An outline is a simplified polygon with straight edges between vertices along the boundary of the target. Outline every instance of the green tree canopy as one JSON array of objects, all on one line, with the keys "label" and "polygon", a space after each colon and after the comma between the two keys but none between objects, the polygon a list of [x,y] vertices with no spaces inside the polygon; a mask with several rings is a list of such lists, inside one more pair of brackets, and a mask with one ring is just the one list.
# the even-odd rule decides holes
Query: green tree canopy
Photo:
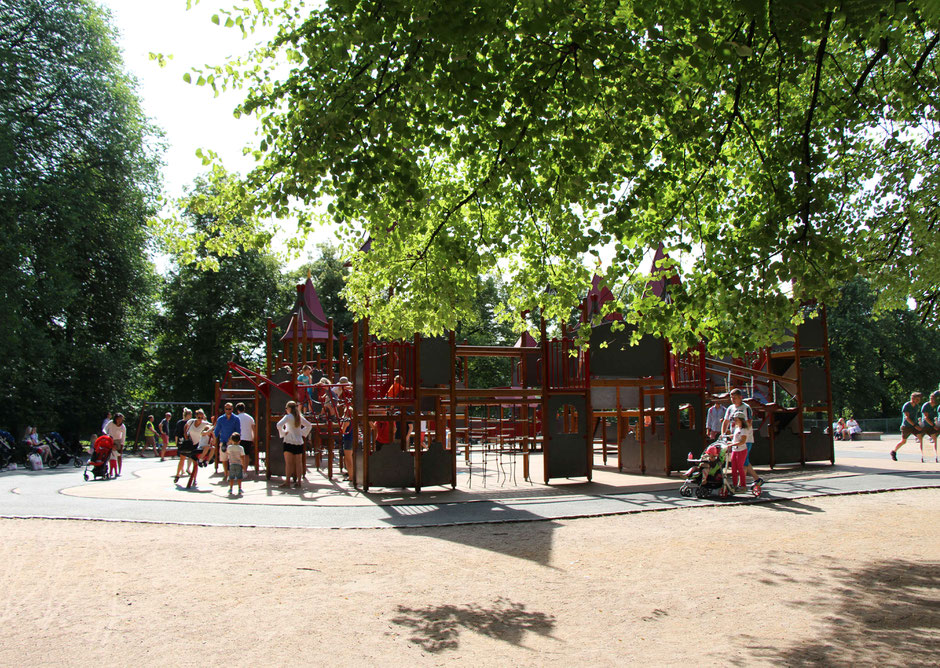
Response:
[{"label": "green tree canopy", "polygon": [[[283,315],[293,302],[294,293],[286,289],[278,260],[269,253],[249,245],[241,247],[238,254],[218,256],[211,250],[214,237],[210,234],[201,247],[195,245],[193,252],[212,257],[215,269],[205,269],[185,263],[170,269],[162,294],[162,312],[157,321],[158,329],[152,367],[152,391],[158,399],[181,401],[212,401],[214,381],[222,378],[229,360],[257,367],[263,367],[267,317]],[[183,218],[194,238],[214,227],[218,219],[211,205],[215,193],[213,187],[200,179],[189,194]]]},{"label": "green tree canopy", "polygon": [[153,214],[158,183],[155,135],[140,108],[133,81],[125,74],[113,31],[101,9],[88,0],[0,0],[0,269],[0,424],[13,430],[34,423],[42,430],[56,429],[72,436],[97,430],[104,412],[122,404],[143,381],[141,373],[156,282],[148,252],[147,217]]},{"label": "green tree canopy", "polygon": [[868,281],[857,277],[843,287],[838,304],[828,312],[833,383],[833,403],[836,414],[853,415],[857,418],[880,417],[899,418],[899,409],[913,391],[922,391],[925,402],[940,380],[940,358],[934,353],[940,346],[940,333],[936,328],[921,321],[915,312],[905,308],[878,314],[874,312],[876,297]]},{"label": "green tree canopy", "polygon": [[[930,0],[862,0],[787,2],[764,0],[520,0],[515,2],[328,0],[312,9],[300,0],[233,10],[225,21],[246,30],[260,22],[277,26],[277,37],[246,58],[199,72],[200,81],[216,87],[245,86],[247,99],[237,112],[261,119],[256,168],[230,197],[236,215],[302,217],[312,203],[329,200],[329,213],[355,248],[365,232],[373,239],[370,253],[354,255],[346,296],[353,311],[371,316],[372,329],[392,336],[451,327],[473,310],[477,275],[495,270],[509,275],[510,314],[518,330],[524,310],[539,309],[551,319],[565,321],[589,285],[596,258],[603,258],[609,282],[623,281],[626,315],[644,331],[667,335],[679,348],[706,337],[715,351],[740,350],[778,340],[804,299],[835,300],[838,287],[857,272],[870,277],[883,306],[899,306],[912,296],[925,316],[936,320],[940,265],[933,240],[937,221],[937,51],[940,5]],[[682,277],[667,304],[645,290],[650,252],[662,242],[671,256],[662,267]]]}]

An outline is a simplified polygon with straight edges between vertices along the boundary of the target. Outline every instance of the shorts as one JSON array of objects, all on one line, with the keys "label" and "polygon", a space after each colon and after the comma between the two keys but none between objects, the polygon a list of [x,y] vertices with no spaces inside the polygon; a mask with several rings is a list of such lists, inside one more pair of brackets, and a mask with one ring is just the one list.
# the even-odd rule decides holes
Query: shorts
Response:
[{"label": "shorts", "polygon": [[242,440],[241,444],[245,452],[245,456],[247,457],[249,462],[252,462],[254,453],[252,441],[248,441]]},{"label": "shorts", "polygon": [[301,455],[303,452],[303,445],[299,444],[294,444],[284,443],[283,448],[284,452],[296,455]]},{"label": "shorts", "polygon": [[156,440],[154,436],[145,436],[145,447],[151,448],[155,447],[156,443]]},{"label": "shorts", "polygon": [[935,428],[926,423],[922,423],[920,427],[921,433],[929,437],[933,437],[940,433],[940,429]]},{"label": "shorts", "polygon": [[352,438],[345,438],[345,436],[342,440],[343,451],[353,451],[353,442]]},{"label": "shorts", "polygon": [[751,450],[754,444],[752,443],[748,443],[746,444],[747,450],[747,454],[745,459],[744,466],[746,467],[750,465],[750,461],[749,459]]},{"label": "shorts", "polygon": [[243,479],[243,468],[241,463],[229,462],[229,480],[234,481],[238,480],[239,481]]},{"label": "shorts", "polygon": [[169,436],[168,434],[164,434],[162,435],[161,436],[161,440],[165,448],[169,446]]},{"label": "shorts", "polygon": [[920,427],[912,427],[906,424],[901,427],[901,434],[902,438],[907,438],[913,435],[919,435],[923,433]]}]

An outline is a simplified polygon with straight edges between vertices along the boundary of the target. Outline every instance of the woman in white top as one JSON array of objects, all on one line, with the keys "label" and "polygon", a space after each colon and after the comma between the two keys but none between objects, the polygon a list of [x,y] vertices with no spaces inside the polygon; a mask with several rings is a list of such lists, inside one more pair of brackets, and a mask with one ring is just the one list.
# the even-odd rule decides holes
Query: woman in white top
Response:
[{"label": "woman in white top", "polygon": [[286,406],[287,412],[276,425],[283,442],[285,465],[285,481],[279,487],[290,487],[292,476],[294,479],[294,487],[301,487],[304,446],[304,440],[313,426],[300,412],[297,402],[289,401]]},{"label": "woman in white top", "polygon": [[201,454],[207,447],[210,441],[212,426],[210,422],[205,419],[205,413],[201,408],[195,411],[195,417],[188,422],[185,428],[184,436],[196,447],[187,455],[195,462],[186,488],[195,487],[198,469],[201,464]]}]

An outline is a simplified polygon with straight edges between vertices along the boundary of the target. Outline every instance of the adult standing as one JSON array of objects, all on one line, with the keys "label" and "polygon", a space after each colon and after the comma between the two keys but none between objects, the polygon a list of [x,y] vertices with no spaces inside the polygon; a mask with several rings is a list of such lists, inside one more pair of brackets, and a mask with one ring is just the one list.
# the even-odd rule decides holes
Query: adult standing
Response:
[{"label": "adult standing", "polygon": [[157,429],[154,423],[154,415],[148,415],[145,430],[145,448],[152,448],[155,458],[157,455]]},{"label": "adult standing", "polygon": [[244,451],[242,459],[243,469],[246,474],[250,463],[254,462],[254,447],[256,423],[253,417],[247,413],[244,403],[240,402],[235,406],[235,413],[239,420],[240,424],[239,432],[241,437],[241,445]]},{"label": "adult standing", "polygon": [[[179,459],[177,471],[173,482],[177,482],[184,472],[184,463],[191,464],[189,454],[194,448],[193,443],[188,439],[186,427],[192,418],[192,412],[188,407],[184,407],[181,419],[177,421],[174,430],[174,435]],[[186,473],[190,472],[187,468]]]},{"label": "adult standing", "polygon": [[212,424],[205,419],[205,412],[201,409],[196,409],[194,418],[188,421],[186,428],[186,437],[194,446],[186,455],[193,460],[193,465],[189,480],[187,484],[187,488],[195,486],[199,467],[203,464],[200,456],[210,448]]},{"label": "adult standing", "polygon": [[890,456],[892,460],[897,461],[897,450],[904,445],[912,434],[919,440],[922,452],[922,439],[923,435],[918,424],[918,418],[919,412],[918,405],[921,403],[922,393],[918,392],[913,392],[910,396],[910,400],[903,405],[901,411],[901,439],[890,452]]},{"label": "adult standing", "polygon": [[708,440],[713,441],[718,437],[722,429],[722,423],[725,413],[725,409],[721,404],[719,400],[715,399],[709,408],[706,415],[706,429]]},{"label": "adult standing", "polygon": [[101,428],[101,434],[104,435],[106,431],[106,428],[109,422],[111,422],[112,416],[111,412],[108,411],[102,423]]},{"label": "adult standing", "polygon": [[[216,445],[219,449],[220,453],[226,451],[228,442],[233,433],[239,432],[240,428],[240,419],[233,412],[233,403],[227,402],[224,406],[223,414],[216,421],[214,432]],[[228,480],[228,458],[223,458],[217,457],[223,461],[223,469],[225,473],[225,479]]]},{"label": "adult standing", "polygon": [[163,420],[161,420],[157,427],[162,446],[160,456],[160,462],[164,461],[169,446],[171,425],[171,413],[167,412]]},{"label": "adult standing", "polygon": [[731,403],[726,410],[724,418],[722,422],[722,434],[730,434],[734,428],[733,417],[736,412],[743,412],[745,415],[747,428],[745,432],[747,436],[746,451],[744,466],[746,474],[752,477],[755,483],[761,485],[765,482],[763,478],[759,477],[750,462],[749,456],[754,443],[753,438],[753,415],[751,407],[747,404],[743,402],[743,396],[740,389],[735,388],[730,391]]},{"label": "adult standing", "polygon": [[277,424],[277,429],[282,438],[285,463],[285,481],[279,487],[285,488],[290,486],[291,477],[294,477],[294,487],[299,488],[301,484],[303,460],[304,440],[313,426],[300,412],[297,402],[289,401],[286,406],[287,412]]},{"label": "adult standing", "polygon": [[119,476],[122,471],[122,455],[126,439],[126,426],[124,423],[124,415],[118,412],[105,426],[104,433],[111,437],[114,443],[114,447],[111,453],[117,462],[117,475]]}]

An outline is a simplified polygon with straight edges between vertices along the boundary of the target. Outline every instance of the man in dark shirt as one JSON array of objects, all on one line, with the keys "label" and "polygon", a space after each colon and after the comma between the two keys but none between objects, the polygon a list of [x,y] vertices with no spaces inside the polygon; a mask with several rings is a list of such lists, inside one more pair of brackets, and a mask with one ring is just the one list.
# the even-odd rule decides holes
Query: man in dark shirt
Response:
[{"label": "man in dark shirt", "polygon": [[935,454],[935,461],[939,462],[937,448],[937,437],[940,432],[940,424],[938,424],[938,408],[940,408],[940,391],[934,391],[930,396],[929,401],[925,403],[921,411],[921,428],[923,433],[919,439],[921,452],[921,461],[924,462],[923,443],[923,436],[929,437],[934,446]]},{"label": "man in dark shirt", "polygon": [[901,440],[890,452],[891,459],[897,462],[897,450],[905,444],[910,436],[914,435],[922,445],[923,432],[918,424],[918,419],[920,412],[918,408],[922,395],[920,392],[913,392],[910,396],[910,401],[905,403],[901,410],[902,417],[901,424]]}]

